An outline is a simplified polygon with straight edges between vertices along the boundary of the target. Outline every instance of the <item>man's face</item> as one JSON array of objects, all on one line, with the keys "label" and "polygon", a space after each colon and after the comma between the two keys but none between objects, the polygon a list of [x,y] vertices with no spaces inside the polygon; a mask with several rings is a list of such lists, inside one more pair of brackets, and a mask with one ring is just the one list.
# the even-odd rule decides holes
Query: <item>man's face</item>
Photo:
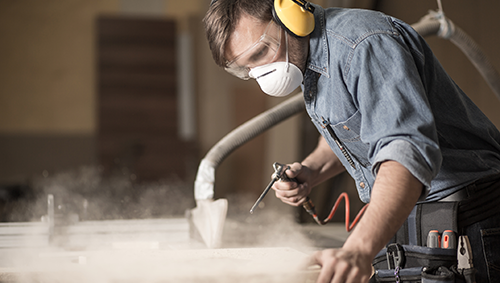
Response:
[{"label": "man's face", "polygon": [[283,31],[278,25],[273,22],[262,22],[253,17],[242,14],[233,32],[230,36],[226,45],[225,56],[228,60],[226,70],[232,74],[243,79],[248,79],[248,72],[251,68],[267,64],[278,61],[285,61],[285,55],[284,48],[280,48],[284,43]]}]

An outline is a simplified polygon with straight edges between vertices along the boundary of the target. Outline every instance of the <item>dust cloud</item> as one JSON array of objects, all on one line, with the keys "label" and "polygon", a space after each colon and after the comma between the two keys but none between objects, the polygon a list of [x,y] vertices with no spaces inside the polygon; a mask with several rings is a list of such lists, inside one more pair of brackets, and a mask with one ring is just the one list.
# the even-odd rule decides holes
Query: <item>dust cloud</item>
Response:
[{"label": "dust cloud", "polygon": [[[146,183],[135,182],[128,174],[103,177],[98,167],[83,167],[76,170],[38,176],[32,180],[33,197],[19,203],[11,211],[11,218],[27,225],[26,231],[13,235],[22,238],[16,247],[3,247],[0,259],[0,271],[2,278],[11,278],[10,282],[110,282],[304,282],[314,282],[315,270],[306,270],[304,263],[314,247],[313,243],[302,230],[293,212],[269,206],[252,214],[247,213],[254,199],[244,195],[229,196],[229,209],[220,249],[207,249],[200,240],[193,237],[192,228],[184,215],[186,210],[195,207],[192,184],[186,184],[175,179]],[[35,236],[40,238],[45,225],[40,219],[48,214],[47,198],[49,194],[54,196],[55,226],[51,236],[37,245],[30,245]],[[28,235],[36,230],[36,234]]]}]

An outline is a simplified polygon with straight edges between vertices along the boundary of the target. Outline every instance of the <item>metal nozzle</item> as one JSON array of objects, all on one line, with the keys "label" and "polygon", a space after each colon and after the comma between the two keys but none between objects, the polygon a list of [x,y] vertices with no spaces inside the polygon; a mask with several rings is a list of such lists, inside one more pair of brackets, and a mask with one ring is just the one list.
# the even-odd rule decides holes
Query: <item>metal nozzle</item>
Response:
[{"label": "metal nozzle", "polygon": [[254,204],[250,210],[251,215],[254,211],[268,192],[272,186],[275,182],[281,179],[282,180],[290,181],[291,179],[288,178],[285,172],[290,167],[276,162],[272,165],[275,171],[273,174],[272,180],[271,181],[257,200]]}]

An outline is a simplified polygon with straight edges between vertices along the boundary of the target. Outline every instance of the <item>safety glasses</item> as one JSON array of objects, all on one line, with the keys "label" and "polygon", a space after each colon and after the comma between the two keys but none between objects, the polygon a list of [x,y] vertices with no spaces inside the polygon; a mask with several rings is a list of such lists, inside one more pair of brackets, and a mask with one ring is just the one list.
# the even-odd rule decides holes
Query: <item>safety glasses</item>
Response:
[{"label": "safety glasses", "polygon": [[273,62],[277,55],[281,41],[281,28],[271,20],[260,39],[244,51],[237,56],[231,61],[226,64],[225,70],[236,77],[246,80],[250,79],[249,72],[251,68],[264,65]]}]

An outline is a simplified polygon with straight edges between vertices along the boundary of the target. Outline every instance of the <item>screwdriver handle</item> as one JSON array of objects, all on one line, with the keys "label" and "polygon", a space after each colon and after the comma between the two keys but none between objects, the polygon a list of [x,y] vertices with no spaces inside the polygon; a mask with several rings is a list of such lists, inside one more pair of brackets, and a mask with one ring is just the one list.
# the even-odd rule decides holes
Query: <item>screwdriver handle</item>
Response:
[{"label": "screwdriver handle", "polygon": [[446,249],[455,249],[457,246],[455,232],[451,230],[445,230],[442,235],[441,240],[441,248]]},{"label": "screwdriver handle", "polygon": [[441,246],[441,237],[438,231],[439,230],[433,230],[429,231],[427,239],[427,247],[432,248],[440,248]]}]

